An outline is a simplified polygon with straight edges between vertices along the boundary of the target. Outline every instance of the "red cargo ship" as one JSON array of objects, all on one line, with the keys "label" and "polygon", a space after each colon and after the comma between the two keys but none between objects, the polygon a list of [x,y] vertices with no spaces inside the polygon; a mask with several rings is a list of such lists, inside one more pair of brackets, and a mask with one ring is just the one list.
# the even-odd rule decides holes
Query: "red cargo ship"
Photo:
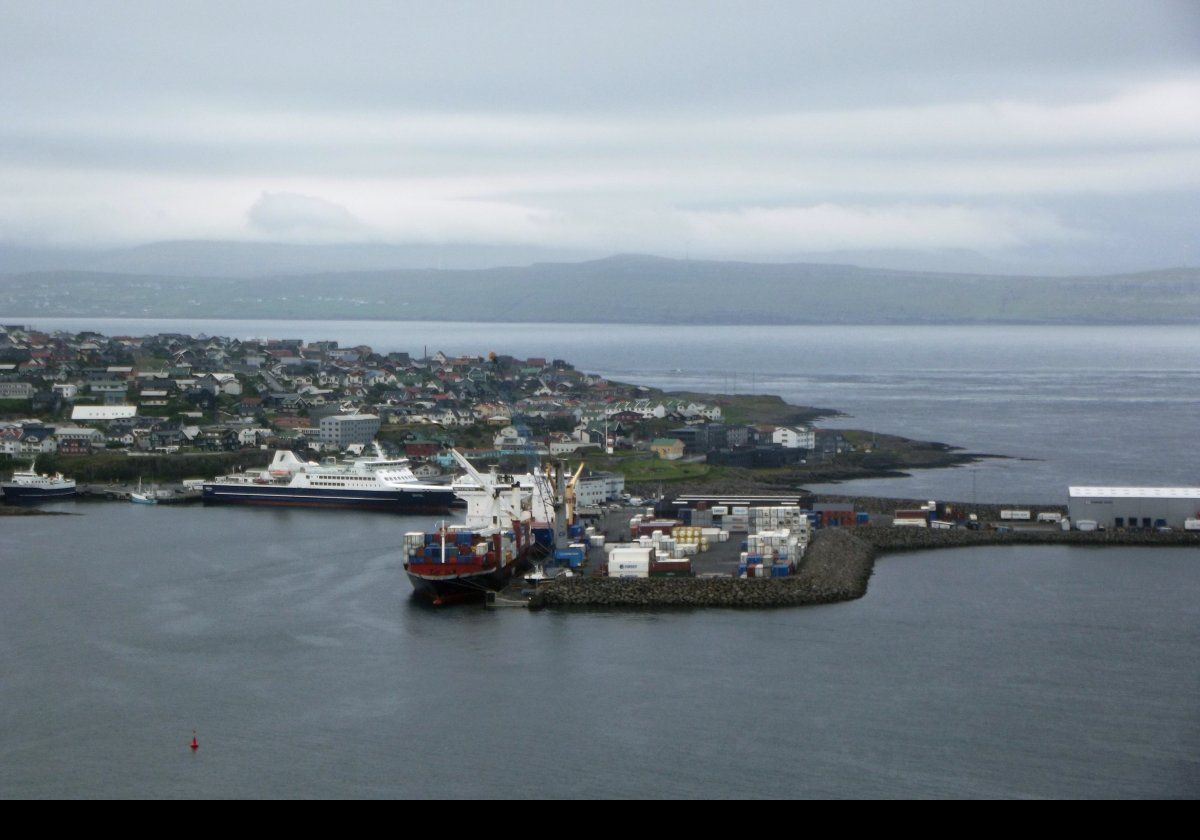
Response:
[{"label": "red cargo ship", "polygon": [[513,521],[509,529],[490,528],[480,532],[461,526],[443,526],[433,532],[411,532],[405,535],[405,568],[416,595],[437,605],[480,597],[484,592],[502,589],[517,569],[524,567],[532,546],[529,522]]},{"label": "red cargo ship", "polygon": [[515,476],[495,473],[481,474],[456,450],[450,451],[469,476],[453,484],[455,494],[467,504],[466,525],[448,527],[445,522],[431,532],[409,532],[404,539],[404,565],[415,594],[437,605],[480,597],[484,592],[500,590],[516,572],[526,567],[536,543],[532,531],[535,518],[545,518],[547,510],[553,515],[552,493],[539,473]]}]

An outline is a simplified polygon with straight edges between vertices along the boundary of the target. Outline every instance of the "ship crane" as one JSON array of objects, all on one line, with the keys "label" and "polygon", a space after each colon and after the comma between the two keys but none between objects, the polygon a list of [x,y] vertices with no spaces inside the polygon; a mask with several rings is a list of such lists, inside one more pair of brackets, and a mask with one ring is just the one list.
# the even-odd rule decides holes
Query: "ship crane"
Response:
[{"label": "ship crane", "polygon": [[[499,527],[502,516],[514,521],[522,521],[521,489],[518,483],[510,478],[506,487],[497,480],[498,476],[484,476],[456,449],[449,450],[454,459],[470,478],[478,484],[481,490],[490,495],[492,525]],[[470,522],[470,504],[468,514]],[[510,494],[505,496],[506,491]]]},{"label": "ship crane", "polygon": [[568,526],[574,522],[576,505],[575,488],[584,468],[585,464],[581,462],[578,468],[571,477],[567,479],[567,462],[559,461],[554,471],[555,481],[555,489],[552,497],[554,501],[554,517],[555,527],[554,532],[556,548],[564,548],[568,538]]},{"label": "ship crane", "polygon": [[[554,491],[549,477],[542,470],[540,464],[534,466],[532,473],[535,493],[534,498],[540,501],[542,510],[533,512],[534,518],[543,522],[550,523],[554,521],[556,504]],[[531,500],[531,510],[533,505]]]},{"label": "ship crane", "polygon": [[573,524],[575,520],[576,498],[576,485],[585,467],[585,463],[581,461],[580,465],[566,485],[564,496],[565,511],[568,525]]}]

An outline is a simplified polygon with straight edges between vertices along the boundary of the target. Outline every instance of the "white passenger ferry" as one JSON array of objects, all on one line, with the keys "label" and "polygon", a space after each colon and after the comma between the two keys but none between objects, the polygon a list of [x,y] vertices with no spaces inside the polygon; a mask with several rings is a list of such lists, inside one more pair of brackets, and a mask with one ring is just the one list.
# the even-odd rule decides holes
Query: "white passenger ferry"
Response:
[{"label": "white passenger ferry", "polygon": [[454,489],[449,485],[423,483],[413,473],[406,458],[387,459],[377,450],[375,457],[359,457],[343,463],[330,460],[319,462],[301,460],[292,451],[278,450],[268,468],[248,470],[220,477],[202,483],[202,497],[205,503],[367,509],[409,514],[439,514],[448,512],[456,503]]}]

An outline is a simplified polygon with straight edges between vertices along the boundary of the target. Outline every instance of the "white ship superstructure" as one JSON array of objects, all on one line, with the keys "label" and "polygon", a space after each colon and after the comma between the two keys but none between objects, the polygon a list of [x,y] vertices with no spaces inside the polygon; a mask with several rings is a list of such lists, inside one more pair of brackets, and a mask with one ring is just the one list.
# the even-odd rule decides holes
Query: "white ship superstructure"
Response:
[{"label": "white ship superstructure", "polygon": [[30,502],[75,496],[76,492],[76,481],[66,478],[60,472],[50,475],[36,473],[35,466],[31,464],[29,470],[15,471],[10,481],[0,483],[0,488],[3,492],[4,500],[8,502]]}]

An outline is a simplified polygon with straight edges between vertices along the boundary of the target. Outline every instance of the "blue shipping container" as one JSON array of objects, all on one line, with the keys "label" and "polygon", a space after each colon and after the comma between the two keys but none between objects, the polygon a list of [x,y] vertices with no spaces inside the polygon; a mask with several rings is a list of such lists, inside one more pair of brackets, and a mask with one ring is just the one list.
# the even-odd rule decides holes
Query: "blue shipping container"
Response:
[{"label": "blue shipping container", "polygon": [[581,549],[558,549],[554,555],[555,561],[561,563],[565,563],[572,568],[576,568],[582,565],[584,561],[584,551]]}]

